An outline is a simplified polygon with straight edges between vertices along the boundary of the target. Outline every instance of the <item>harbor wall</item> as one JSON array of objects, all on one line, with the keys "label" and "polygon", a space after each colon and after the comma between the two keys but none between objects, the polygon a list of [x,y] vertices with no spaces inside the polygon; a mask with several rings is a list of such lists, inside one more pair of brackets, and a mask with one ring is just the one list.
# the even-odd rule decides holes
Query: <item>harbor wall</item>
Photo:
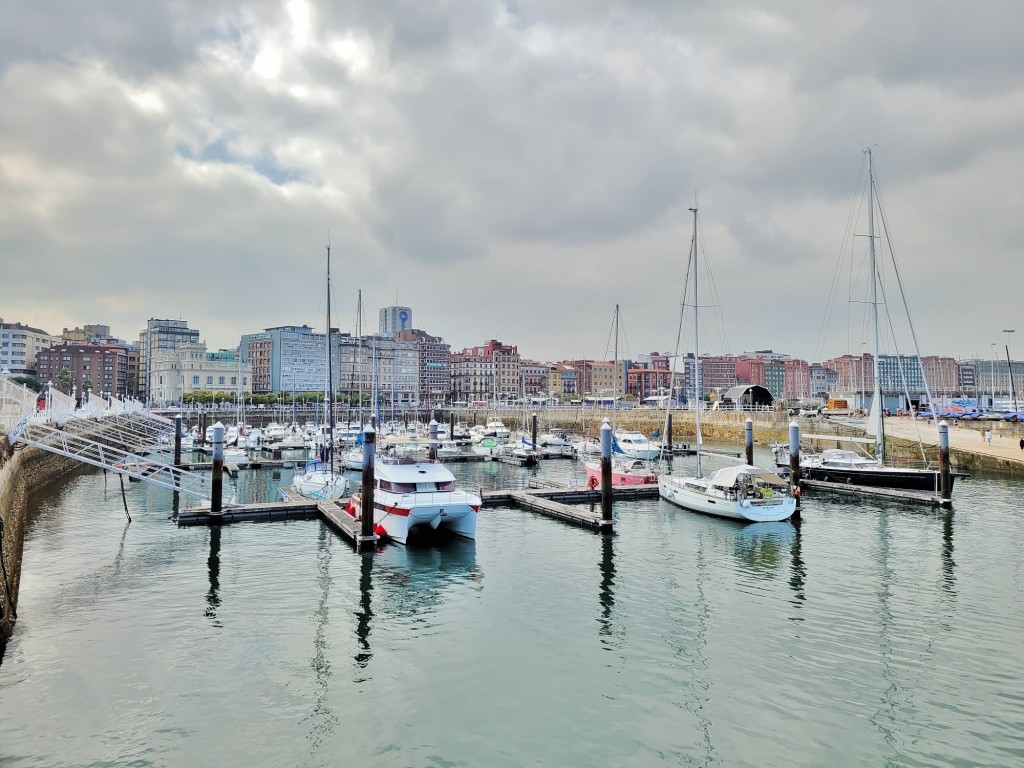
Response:
[{"label": "harbor wall", "polygon": [[0,541],[0,554],[3,566],[0,570],[0,646],[8,639],[14,627],[22,561],[23,546],[29,511],[30,494],[82,467],[79,462],[32,448],[13,448],[5,437],[0,437],[0,519],[3,531]]}]

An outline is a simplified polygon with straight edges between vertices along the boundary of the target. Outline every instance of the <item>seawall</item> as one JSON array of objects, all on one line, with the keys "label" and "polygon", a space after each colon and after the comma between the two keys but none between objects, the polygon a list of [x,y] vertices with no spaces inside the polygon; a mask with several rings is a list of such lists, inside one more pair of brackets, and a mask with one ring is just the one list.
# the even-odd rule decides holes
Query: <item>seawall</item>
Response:
[{"label": "seawall", "polygon": [[32,448],[13,448],[5,437],[0,436],[0,525],[3,531],[0,540],[0,646],[10,637],[14,627],[22,561],[22,554],[29,509],[29,499],[32,493],[70,473],[81,466],[79,462]]}]

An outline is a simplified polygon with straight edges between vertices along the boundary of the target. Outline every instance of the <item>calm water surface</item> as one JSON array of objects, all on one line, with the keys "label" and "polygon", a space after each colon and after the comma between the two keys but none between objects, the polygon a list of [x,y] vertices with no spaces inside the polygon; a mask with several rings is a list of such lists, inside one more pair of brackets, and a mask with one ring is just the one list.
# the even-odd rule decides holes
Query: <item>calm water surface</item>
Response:
[{"label": "calm water surface", "polygon": [[[37,497],[26,544],[17,629],[0,663],[0,763],[4,766],[575,766],[1024,765],[1023,517],[1018,482],[981,477],[958,481],[954,513],[885,504],[804,498],[803,523],[741,525],[690,514],[656,500],[617,504],[617,535],[608,538],[516,509],[482,510],[476,540],[429,547],[388,546],[365,558],[316,520],[178,529],[170,520],[171,494],[139,484],[126,485],[133,523],[126,524],[117,479],[86,473]],[[550,461],[534,471],[493,464],[455,465],[456,476],[469,488],[522,486],[532,472],[564,482],[583,475],[569,461]],[[245,473],[232,487],[241,499],[265,498],[292,473]]]}]

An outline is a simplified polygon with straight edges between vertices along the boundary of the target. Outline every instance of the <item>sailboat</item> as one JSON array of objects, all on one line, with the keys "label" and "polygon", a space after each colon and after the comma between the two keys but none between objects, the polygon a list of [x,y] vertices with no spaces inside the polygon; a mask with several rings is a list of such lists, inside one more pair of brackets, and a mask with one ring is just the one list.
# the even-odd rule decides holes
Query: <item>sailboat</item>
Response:
[{"label": "sailboat", "polygon": [[[940,474],[938,469],[922,467],[898,467],[887,465],[885,441],[885,411],[882,394],[880,357],[881,347],[881,327],[879,321],[879,269],[876,252],[875,210],[877,194],[872,152],[869,147],[865,152],[868,159],[868,224],[871,322],[873,334],[874,370],[871,405],[865,428],[866,438],[841,438],[848,442],[873,444],[873,455],[867,456],[848,449],[827,449],[818,454],[801,454],[801,475],[806,479],[847,484],[938,493],[940,489]],[[788,465],[788,448],[779,446],[776,450],[776,463],[780,466]],[[909,310],[907,316],[918,359],[922,360]],[[934,402],[923,369],[921,373],[928,402]],[[950,473],[950,489],[956,477],[966,477],[964,473]]]},{"label": "sailboat", "polygon": [[[657,482],[657,471],[651,461],[659,455],[658,449],[653,447],[641,433],[616,431],[613,423],[612,427],[612,476],[611,481],[613,486],[652,484]],[[601,456],[585,453],[584,462],[588,485],[595,488],[601,481]],[[618,346],[620,307],[616,303],[614,319],[614,345],[616,389],[618,389]],[[618,398],[617,392],[613,402],[613,422]],[[624,445],[628,445],[630,450],[625,450]]]},{"label": "sailboat", "polygon": [[699,315],[697,278],[698,252],[697,207],[688,209],[693,213],[693,233],[690,252],[693,287],[694,333],[694,389],[696,444],[696,473],[692,476],[675,476],[663,475],[658,478],[659,495],[667,501],[690,511],[749,522],[777,522],[789,519],[796,510],[796,501],[787,482],[774,471],[746,465],[724,467],[705,477],[702,472],[701,457],[702,438],[700,421],[701,407],[701,384],[699,346]]},{"label": "sailboat", "polygon": [[327,374],[326,379],[326,412],[325,439],[320,448],[320,457],[306,462],[303,472],[293,478],[291,486],[297,492],[317,499],[332,501],[348,497],[350,490],[348,478],[343,473],[335,472],[333,458],[334,393],[333,388],[330,311],[331,307],[330,264],[330,246],[328,242],[327,249],[326,353]]}]

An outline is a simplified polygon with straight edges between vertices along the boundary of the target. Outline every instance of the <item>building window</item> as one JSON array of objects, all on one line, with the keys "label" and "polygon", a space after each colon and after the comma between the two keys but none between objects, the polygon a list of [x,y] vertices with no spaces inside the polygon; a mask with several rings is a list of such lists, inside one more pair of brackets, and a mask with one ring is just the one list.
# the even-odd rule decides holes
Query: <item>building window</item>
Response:
[{"label": "building window", "polygon": [[206,379],[206,384],[212,386],[213,384],[213,376],[207,376]]},{"label": "building window", "polygon": [[198,386],[200,382],[200,377],[197,375],[192,377],[192,383],[194,386]]},{"label": "building window", "polygon": [[224,376],[220,376],[218,380],[218,385],[222,387],[225,383],[225,378]]}]

